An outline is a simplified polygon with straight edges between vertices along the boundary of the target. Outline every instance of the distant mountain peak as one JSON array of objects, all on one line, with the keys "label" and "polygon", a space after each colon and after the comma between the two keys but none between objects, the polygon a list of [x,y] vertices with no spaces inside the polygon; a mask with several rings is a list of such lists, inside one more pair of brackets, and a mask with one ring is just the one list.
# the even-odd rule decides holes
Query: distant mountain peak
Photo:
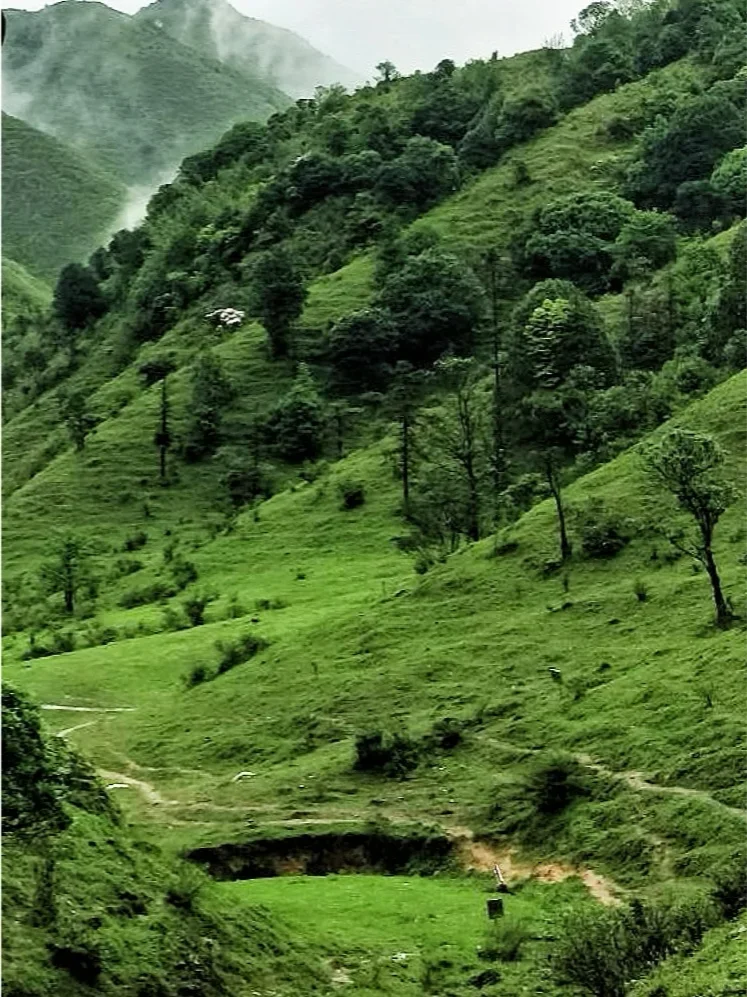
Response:
[{"label": "distant mountain peak", "polygon": [[136,14],[136,20],[145,21],[169,34],[180,42],[247,75],[263,77],[292,98],[311,96],[316,87],[339,83],[351,89],[363,83],[362,77],[319,51],[306,40],[292,31],[243,14],[227,0],[157,0]]}]

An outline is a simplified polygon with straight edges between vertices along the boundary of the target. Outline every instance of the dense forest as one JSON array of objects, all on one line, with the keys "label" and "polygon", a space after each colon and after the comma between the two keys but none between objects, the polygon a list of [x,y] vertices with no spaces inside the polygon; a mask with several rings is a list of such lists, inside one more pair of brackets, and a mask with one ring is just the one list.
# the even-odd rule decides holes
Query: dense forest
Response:
[{"label": "dense forest", "polygon": [[[350,93],[332,84],[261,121],[236,123],[213,147],[188,157],[151,199],[144,223],[61,270],[50,293],[14,263],[4,271],[5,581],[4,805],[10,854],[8,992],[14,996],[96,992],[165,997],[266,994],[542,994],[611,997],[719,997],[744,991],[737,936],[745,930],[743,655],[745,372],[747,364],[747,15],[739,0],[596,0],[573,21],[573,43],[404,76],[385,60],[375,82]],[[372,874],[341,906],[335,878],[284,890],[274,872],[350,873],[365,865]],[[483,925],[486,889],[516,865],[504,919]],[[391,893],[411,875],[412,903]],[[90,845],[94,870],[76,880]]]}]

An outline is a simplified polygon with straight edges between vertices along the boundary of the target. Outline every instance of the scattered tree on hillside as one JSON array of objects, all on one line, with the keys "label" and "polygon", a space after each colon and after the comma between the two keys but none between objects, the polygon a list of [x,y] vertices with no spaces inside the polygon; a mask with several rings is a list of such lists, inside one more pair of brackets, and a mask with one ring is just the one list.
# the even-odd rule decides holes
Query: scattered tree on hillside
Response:
[{"label": "scattered tree on hillside", "polygon": [[69,341],[73,343],[75,334],[103,315],[107,309],[106,300],[93,273],[87,267],[73,263],[64,267],[60,273],[54,292],[53,309],[69,337]]},{"label": "scattered tree on hillside", "polygon": [[302,279],[288,250],[282,247],[277,247],[262,254],[254,265],[252,273],[255,308],[268,335],[272,354],[276,357],[286,357],[290,350],[290,335],[294,323],[302,313],[306,295]]},{"label": "scattered tree on hillside", "polygon": [[726,627],[733,617],[724,595],[713,551],[713,538],[715,527],[733,498],[733,489],[722,473],[725,455],[718,443],[710,436],[682,429],[676,429],[669,432],[645,453],[645,462],[650,474],[674,496],[679,506],[695,519],[699,534],[699,540],[689,541],[681,535],[670,536],[670,540],[676,547],[702,563],[706,569],[711,585],[718,627]]},{"label": "scattered tree on hillside", "polygon": [[221,426],[223,412],[233,396],[233,389],[218,360],[208,352],[198,360],[192,376],[192,391],[188,410],[189,418],[184,449],[185,460],[197,461],[213,453],[221,443]]},{"label": "scattered tree on hillside", "polygon": [[50,555],[40,568],[40,579],[45,590],[50,594],[63,593],[65,612],[72,614],[75,609],[77,594],[83,585],[90,585],[91,579],[89,564],[90,549],[87,543],[73,534],[64,534],[52,544]]},{"label": "scattered tree on hillside", "polygon": [[475,333],[485,315],[485,294],[473,271],[456,256],[434,248],[409,259],[400,269],[387,277],[378,296],[378,304],[388,309],[395,321],[399,337],[398,357],[416,367],[427,367],[449,351],[459,354],[469,353]]},{"label": "scattered tree on hillside", "polygon": [[385,389],[391,377],[391,365],[397,356],[398,332],[393,317],[387,310],[373,307],[351,313],[336,321],[326,336],[326,357],[332,367],[332,374],[335,385],[344,390],[357,391],[375,391]]},{"label": "scattered tree on hillside", "polygon": [[566,409],[566,401],[560,391],[537,390],[520,401],[517,411],[520,435],[544,477],[556,507],[559,533],[561,561],[565,562],[573,553],[567,527],[567,518],[562,491],[562,468],[569,451],[573,434]]},{"label": "scattered tree on hillside", "polygon": [[570,283],[563,281],[547,281],[535,286],[514,312],[514,330],[509,353],[509,369],[514,382],[524,393],[540,389],[555,389],[565,381],[574,367],[584,365],[598,371],[604,381],[611,381],[615,366],[614,354],[603,329],[600,317],[591,302]]},{"label": "scattered tree on hillside", "polygon": [[491,329],[493,374],[493,445],[492,464],[494,493],[496,497],[502,494],[506,485],[507,464],[504,427],[505,411],[503,380],[503,347],[499,309],[500,290],[505,278],[508,261],[502,260],[495,249],[489,249],[484,256],[484,263],[487,279]]},{"label": "scattered tree on hillside", "polygon": [[377,82],[387,87],[395,80],[400,78],[399,72],[391,61],[386,60],[376,65],[377,77]]},{"label": "scattered tree on hillside", "polygon": [[167,374],[161,380],[159,412],[159,422],[157,430],[154,436],[154,442],[159,451],[159,460],[160,478],[162,485],[167,479],[167,455],[172,439],[169,426],[169,409],[167,391]]},{"label": "scattered tree on hillside", "polygon": [[450,391],[442,406],[430,412],[417,438],[418,455],[424,466],[418,491],[418,499],[414,505],[416,521],[424,533],[428,534],[428,524],[443,521],[439,514],[444,505],[444,496],[449,495],[451,531],[466,536],[473,541],[479,540],[482,532],[486,489],[490,467],[490,408],[486,391],[480,380],[474,360],[450,357],[436,363],[436,371]]},{"label": "scattered tree on hillside", "polygon": [[409,515],[410,506],[413,462],[414,458],[417,405],[428,377],[427,373],[416,369],[409,363],[401,361],[395,367],[393,377],[393,386],[389,397],[391,408],[397,423],[397,437],[396,452],[397,468],[402,484],[402,507],[405,518]]},{"label": "scattered tree on hillside", "polygon": [[82,391],[73,391],[61,399],[61,414],[76,450],[80,451],[84,449],[87,436],[97,426],[97,420],[90,412],[88,408],[87,395]]},{"label": "scattered tree on hillside", "polygon": [[317,459],[322,449],[326,419],[325,405],[306,363],[300,363],[295,381],[290,390],[275,406],[270,413],[266,425],[269,442],[282,458],[291,462]]}]

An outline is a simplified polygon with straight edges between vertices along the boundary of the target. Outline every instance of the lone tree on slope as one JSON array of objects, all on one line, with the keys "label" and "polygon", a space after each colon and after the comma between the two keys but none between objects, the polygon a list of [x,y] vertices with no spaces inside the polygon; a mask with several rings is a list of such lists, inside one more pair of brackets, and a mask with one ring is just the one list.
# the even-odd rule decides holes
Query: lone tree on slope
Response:
[{"label": "lone tree on slope", "polygon": [[711,584],[718,626],[727,627],[733,615],[724,596],[712,546],[715,527],[733,498],[733,489],[723,475],[724,452],[711,436],[676,428],[666,434],[660,442],[649,449],[644,458],[649,473],[675,497],[679,506],[694,518],[698,527],[699,537],[689,540],[682,535],[670,536],[670,540],[676,547],[702,563],[705,567]]}]

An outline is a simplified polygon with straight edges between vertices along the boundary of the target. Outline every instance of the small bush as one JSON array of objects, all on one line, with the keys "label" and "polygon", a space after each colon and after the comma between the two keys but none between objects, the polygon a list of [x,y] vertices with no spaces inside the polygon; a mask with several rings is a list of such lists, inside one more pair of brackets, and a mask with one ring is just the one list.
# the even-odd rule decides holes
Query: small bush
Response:
[{"label": "small bush", "polygon": [[553,955],[554,974],[559,983],[571,984],[596,997],[625,997],[627,983],[651,969],[668,956],[681,952],[688,953],[697,945],[706,931],[716,923],[717,915],[713,906],[703,896],[676,903],[633,901],[628,907],[584,910],[573,914],[566,920],[562,936]]},{"label": "small bush", "polygon": [[171,561],[171,572],[174,583],[178,591],[181,591],[189,585],[198,579],[198,572],[194,563],[181,557],[173,557]]},{"label": "small bush", "polygon": [[404,735],[384,733],[380,731],[371,731],[357,736],[355,745],[356,757],[354,768],[359,771],[380,773],[386,776],[401,778],[416,768],[419,763],[419,750],[416,743]]},{"label": "small bush", "polygon": [[129,590],[122,595],[119,601],[119,606],[123,608],[128,609],[161,601],[161,600],[173,597],[176,593],[175,588],[162,581],[158,581],[141,588]]},{"label": "small bush", "polygon": [[113,574],[116,578],[125,577],[138,572],[143,569],[143,563],[137,559],[125,558],[118,558],[114,565]]},{"label": "small bush", "polygon": [[180,910],[191,912],[195,910],[197,902],[203,886],[203,879],[196,870],[183,869],[165,894],[165,902]]},{"label": "small bush", "polygon": [[183,609],[186,617],[192,627],[198,627],[204,625],[205,621],[204,613],[207,606],[212,600],[210,596],[202,594],[203,595],[193,595],[185,600],[182,604]]},{"label": "small bush", "polygon": [[486,933],[485,943],[480,953],[481,958],[490,961],[512,962],[518,960],[523,946],[530,936],[528,928],[524,922],[516,917],[506,916],[491,923]]},{"label": "small bush", "polygon": [[629,543],[630,537],[622,521],[606,510],[602,502],[591,502],[583,509],[576,512],[576,527],[582,542],[582,550],[585,557],[595,559],[607,559],[615,556]]},{"label": "small bush", "polygon": [[639,602],[643,603],[648,601],[650,595],[648,587],[644,581],[640,579],[636,579],[633,585],[633,592]]},{"label": "small bush", "polygon": [[736,918],[747,906],[747,848],[742,848],[735,855],[732,861],[718,869],[714,877],[715,883],[713,898],[721,910],[724,917],[730,920]]},{"label": "small bush", "polygon": [[569,804],[579,797],[588,796],[590,792],[582,766],[572,758],[561,755],[552,755],[535,763],[528,777],[526,789],[528,798],[537,813],[548,816],[562,812]]},{"label": "small bush", "polygon": [[201,663],[195,665],[186,677],[186,682],[187,688],[193,688],[206,682],[212,677],[210,672],[206,665]]},{"label": "small bush", "polygon": [[365,490],[364,486],[361,482],[349,480],[344,480],[338,484],[338,490],[341,501],[341,508],[344,510],[351,510],[362,506],[365,502]]},{"label": "small bush", "polygon": [[439,749],[448,750],[455,748],[461,744],[463,740],[462,724],[457,720],[450,717],[446,717],[436,722],[429,736],[426,741],[429,745]]},{"label": "small bush", "polygon": [[122,548],[124,552],[133,552],[143,548],[147,544],[148,536],[144,531],[140,531],[125,540]]},{"label": "small bush", "polygon": [[268,646],[268,642],[251,631],[242,635],[232,643],[216,642],[215,646],[220,656],[217,673],[224,674],[233,668],[250,660]]}]

